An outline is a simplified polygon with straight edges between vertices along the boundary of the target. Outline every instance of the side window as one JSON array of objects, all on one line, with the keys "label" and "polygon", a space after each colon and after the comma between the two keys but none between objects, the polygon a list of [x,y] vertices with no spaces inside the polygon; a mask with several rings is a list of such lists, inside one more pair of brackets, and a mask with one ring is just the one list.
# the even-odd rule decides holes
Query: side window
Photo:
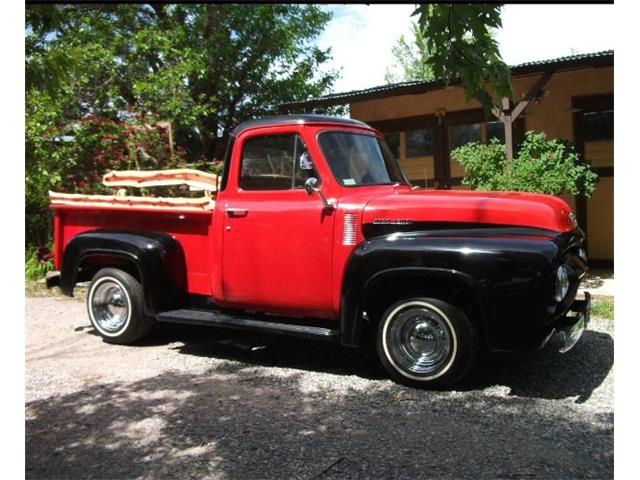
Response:
[{"label": "side window", "polygon": [[421,129],[417,130],[407,131],[405,135],[406,139],[406,157],[408,158],[425,157],[432,156],[434,148],[433,129]]},{"label": "side window", "polygon": [[475,142],[482,143],[482,131],[480,123],[475,123],[473,124],[467,124],[452,126],[449,129],[450,135],[449,139],[450,145],[450,151],[471,142]]},{"label": "side window", "polygon": [[306,180],[312,176],[317,177],[305,145],[298,134],[282,134],[256,137],[248,139],[244,144],[241,162],[240,188],[244,190],[286,190],[303,188]]},{"label": "side window", "polygon": [[494,137],[502,143],[505,143],[505,135],[504,124],[500,121],[492,121],[486,123],[486,131],[487,142],[488,144]]},{"label": "side window", "polygon": [[588,112],[584,113],[584,134],[586,142],[608,140],[612,140],[614,137],[614,122],[613,111],[604,111],[600,112]]}]

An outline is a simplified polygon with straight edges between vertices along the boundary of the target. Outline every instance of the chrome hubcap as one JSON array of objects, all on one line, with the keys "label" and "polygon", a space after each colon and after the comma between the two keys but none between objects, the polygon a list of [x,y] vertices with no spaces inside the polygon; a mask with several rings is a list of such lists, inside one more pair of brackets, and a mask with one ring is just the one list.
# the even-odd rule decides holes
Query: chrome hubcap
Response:
[{"label": "chrome hubcap", "polygon": [[108,333],[114,333],[121,329],[125,324],[129,315],[129,304],[125,293],[122,287],[116,282],[109,280],[104,280],[94,288],[91,300],[91,307],[93,315],[95,321],[101,329]]},{"label": "chrome hubcap", "polygon": [[425,307],[411,307],[398,313],[391,322],[387,334],[387,343],[394,358],[403,369],[419,375],[431,374],[439,370],[448,360],[452,344],[450,332],[440,314]]}]

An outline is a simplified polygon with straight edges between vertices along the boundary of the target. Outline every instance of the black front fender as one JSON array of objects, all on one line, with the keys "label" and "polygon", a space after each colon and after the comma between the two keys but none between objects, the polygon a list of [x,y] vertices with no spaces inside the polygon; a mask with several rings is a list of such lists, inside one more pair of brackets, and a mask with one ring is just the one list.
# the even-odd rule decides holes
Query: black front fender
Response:
[{"label": "black front fender", "polygon": [[65,295],[72,296],[80,269],[85,265],[102,266],[111,266],[121,264],[132,265],[144,289],[146,313],[152,314],[161,309],[168,308],[181,302],[184,296],[184,279],[186,274],[181,246],[169,234],[156,232],[98,229],[81,233],[70,240],[64,251],[60,279],[60,289]]},{"label": "black front fender", "polygon": [[501,229],[484,229],[396,233],[373,238],[360,244],[349,258],[344,272],[341,305],[341,338],[343,345],[359,346],[365,324],[362,315],[369,292],[380,282],[409,277],[428,279],[430,285],[460,286],[471,295],[478,308],[480,325],[486,342],[493,350],[508,350],[534,347],[544,333],[544,320],[554,286],[553,272],[560,250],[557,240],[558,234],[547,231],[505,228]]}]

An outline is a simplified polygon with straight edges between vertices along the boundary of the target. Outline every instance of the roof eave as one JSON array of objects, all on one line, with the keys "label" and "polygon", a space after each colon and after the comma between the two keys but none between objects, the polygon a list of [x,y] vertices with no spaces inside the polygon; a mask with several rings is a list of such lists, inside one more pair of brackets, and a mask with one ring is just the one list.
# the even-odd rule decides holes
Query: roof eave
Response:
[{"label": "roof eave", "polygon": [[[398,95],[413,95],[441,89],[448,85],[442,81],[431,81],[408,86],[400,85],[396,87],[391,86],[383,91],[357,91],[352,93],[336,94],[300,102],[293,102],[281,105],[280,110],[289,111],[294,108],[320,108],[338,105],[343,105],[357,101],[373,100]],[[571,59],[563,59],[556,61],[544,63],[533,63],[511,67],[512,77],[543,73],[550,71],[562,71],[586,68],[595,68],[613,66],[615,55],[611,54]],[[449,83],[449,86],[454,86],[460,83],[459,81]]]}]

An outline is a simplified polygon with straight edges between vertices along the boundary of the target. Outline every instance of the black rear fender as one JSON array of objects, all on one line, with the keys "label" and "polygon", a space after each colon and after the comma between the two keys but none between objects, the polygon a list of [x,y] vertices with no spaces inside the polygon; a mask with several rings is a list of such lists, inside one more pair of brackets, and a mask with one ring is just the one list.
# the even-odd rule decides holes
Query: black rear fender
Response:
[{"label": "black rear fender", "polygon": [[180,245],[169,234],[153,232],[98,229],[81,233],[72,238],[65,248],[60,277],[60,289],[65,295],[72,296],[76,282],[89,280],[100,268],[111,267],[122,269],[136,278],[143,285],[145,301],[145,311],[149,314],[181,304],[185,298],[185,283],[186,273],[183,253]]}]

